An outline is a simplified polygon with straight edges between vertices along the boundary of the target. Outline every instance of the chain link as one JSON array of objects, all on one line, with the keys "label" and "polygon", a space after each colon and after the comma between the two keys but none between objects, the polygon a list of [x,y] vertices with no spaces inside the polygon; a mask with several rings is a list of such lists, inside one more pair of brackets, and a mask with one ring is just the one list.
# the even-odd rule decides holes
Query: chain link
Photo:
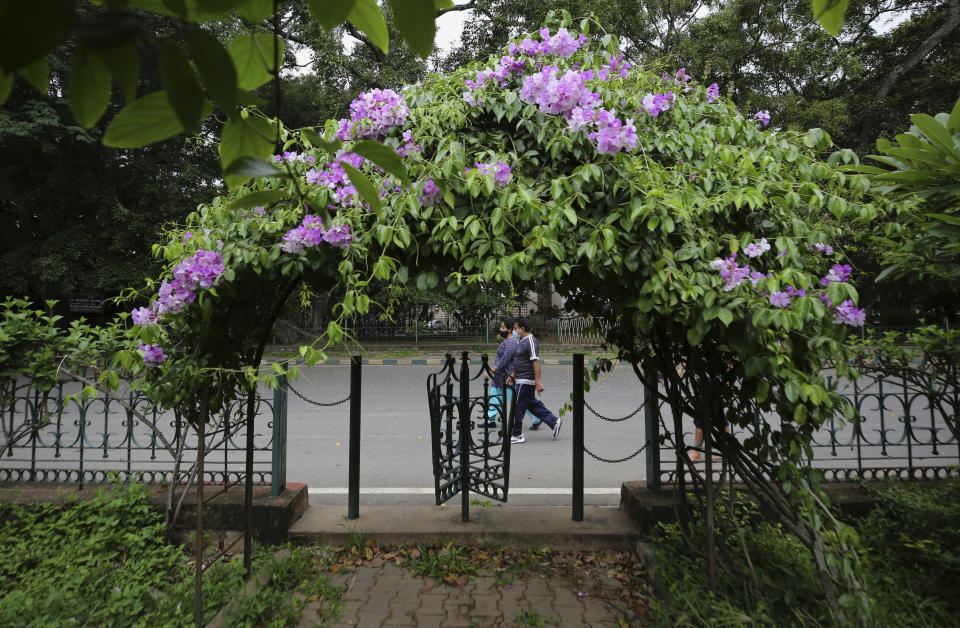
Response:
[{"label": "chain link", "polygon": [[287,387],[298,397],[302,400],[313,405],[321,407],[331,407],[340,405],[350,400],[350,395],[343,399],[335,402],[325,403],[312,400],[306,397],[298,391],[288,382]]},{"label": "chain link", "polygon": [[584,405],[596,416],[602,420],[610,422],[621,422],[629,419],[636,415],[639,411],[643,409],[645,404],[641,404],[635,411],[628,415],[624,417],[616,419],[609,418],[604,416],[600,414],[589,405],[589,403],[584,400]]},{"label": "chain link", "polygon": [[617,459],[605,459],[593,453],[584,446],[583,450],[593,458],[601,462],[613,464],[625,462],[637,456],[649,445],[649,441],[635,452],[623,458]]}]

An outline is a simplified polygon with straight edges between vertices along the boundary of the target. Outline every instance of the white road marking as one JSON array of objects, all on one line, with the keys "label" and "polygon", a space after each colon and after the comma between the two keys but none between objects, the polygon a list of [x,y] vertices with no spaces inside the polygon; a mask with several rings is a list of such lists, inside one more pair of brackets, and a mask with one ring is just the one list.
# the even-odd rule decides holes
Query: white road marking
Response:
[{"label": "white road marking", "polygon": [[[406,487],[383,487],[371,488],[359,489],[359,494],[370,495],[433,495],[436,490],[431,487],[424,488]],[[509,488],[509,494],[522,495],[572,495],[572,489],[561,487],[547,487],[543,488]],[[315,495],[331,495],[348,494],[348,487],[329,487],[327,488],[308,488],[308,494]],[[584,495],[619,495],[622,490],[613,488],[584,488]]]}]

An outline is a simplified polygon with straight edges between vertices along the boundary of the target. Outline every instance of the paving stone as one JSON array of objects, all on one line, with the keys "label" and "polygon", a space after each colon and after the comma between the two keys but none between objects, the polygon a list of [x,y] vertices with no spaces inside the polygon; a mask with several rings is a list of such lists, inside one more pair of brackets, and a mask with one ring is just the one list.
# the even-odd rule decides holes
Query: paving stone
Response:
[{"label": "paving stone", "polygon": [[443,590],[437,591],[436,590],[420,595],[419,600],[419,612],[426,615],[445,615],[446,611],[444,605],[448,598],[448,592]]},{"label": "paving stone", "polygon": [[394,605],[390,610],[390,612],[384,620],[382,625],[387,626],[416,626],[415,614],[418,607],[407,605]]},{"label": "paving stone", "polygon": [[439,628],[445,625],[445,614],[430,614],[417,611],[414,618],[416,623],[417,628]]},{"label": "paving stone", "polygon": [[545,578],[534,576],[525,580],[525,595],[530,596],[552,596],[552,589],[550,581]]},{"label": "paving stone", "polygon": [[472,599],[476,603],[470,615],[482,616],[487,617],[499,615],[499,608],[498,603],[500,598],[499,594],[490,595],[478,594],[474,594]]}]

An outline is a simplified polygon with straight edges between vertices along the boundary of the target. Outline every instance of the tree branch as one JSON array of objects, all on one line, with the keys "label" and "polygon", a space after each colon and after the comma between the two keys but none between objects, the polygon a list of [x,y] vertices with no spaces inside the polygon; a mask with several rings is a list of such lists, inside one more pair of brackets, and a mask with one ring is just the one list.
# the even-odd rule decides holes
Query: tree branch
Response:
[{"label": "tree branch", "polygon": [[899,80],[917,65],[954,30],[960,25],[960,0],[949,0],[949,17],[941,26],[922,42],[920,46],[901,63],[896,65],[883,82],[876,95],[877,98],[886,98]]},{"label": "tree branch", "polygon": [[446,13],[458,11],[471,10],[477,8],[477,5],[475,1],[472,1],[462,5],[455,5],[451,7],[443,9],[437,10],[436,14],[438,18]]},{"label": "tree branch", "polygon": [[372,53],[378,64],[381,64],[385,61],[386,57],[382,50],[378,47],[362,33],[352,24],[349,22],[343,22],[348,33],[367,47]]}]

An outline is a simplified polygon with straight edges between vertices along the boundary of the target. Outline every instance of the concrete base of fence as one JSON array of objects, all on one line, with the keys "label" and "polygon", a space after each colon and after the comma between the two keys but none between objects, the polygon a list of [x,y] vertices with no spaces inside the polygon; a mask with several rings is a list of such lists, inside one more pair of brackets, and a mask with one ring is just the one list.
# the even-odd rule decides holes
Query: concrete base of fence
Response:
[{"label": "concrete base of fence", "polygon": [[[633,523],[644,533],[652,532],[658,522],[676,522],[673,486],[665,486],[661,491],[655,492],[648,489],[646,481],[629,481],[623,483],[621,489],[621,507],[627,514]],[[842,513],[853,516],[862,516],[868,513],[875,501],[872,490],[881,490],[892,485],[888,482],[872,482],[863,484],[855,483],[830,483],[821,485],[829,498],[831,505]],[[910,487],[922,490],[936,486],[938,482],[915,481],[908,483]],[[744,487],[734,484],[734,489],[748,495]]]},{"label": "concrete base of fence", "polygon": [[[289,483],[279,497],[270,497],[270,486],[254,486],[253,513],[254,538],[263,543],[274,544],[286,542],[289,528],[301,516],[308,506],[307,484]],[[45,503],[65,503],[72,500],[91,500],[103,486],[90,484],[81,489],[75,484],[36,484],[18,483],[0,483],[0,503],[15,503],[26,505]],[[207,501],[204,511],[204,526],[206,530],[244,530],[244,486],[234,486],[225,491],[221,485],[205,485],[204,492]],[[185,532],[195,527],[195,493],[191,490],[184,504],[176,528]],[[161,513],[165,510],[168,496],[166,487],[152,487],[148,502]]]}]

